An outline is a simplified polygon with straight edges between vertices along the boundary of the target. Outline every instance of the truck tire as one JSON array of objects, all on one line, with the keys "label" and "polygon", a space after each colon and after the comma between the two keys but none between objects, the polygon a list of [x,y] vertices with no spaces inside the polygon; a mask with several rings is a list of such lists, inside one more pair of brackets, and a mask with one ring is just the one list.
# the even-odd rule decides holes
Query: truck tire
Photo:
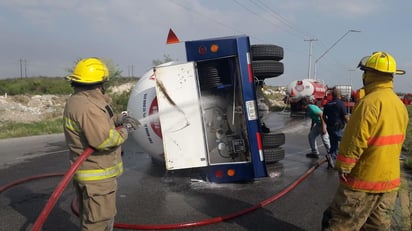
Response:
[{"label": "truck tire", "polygon": [[262,133],[262,143],[263,149],[270,148],[275,148],[285,144],[285,134],[283,133],[278,133],[273,132],[269,133]]},{"label": "truck tire", "polygon": [[272,148],[264,149],[263,151],[264,155],[265,163],[274,163],[279,161],[285,158],[285,152],[283,148],[277,147],[279,148]]},{"label": "truck tire", "polygon": [[257,44],[255,45],[251,45],[251,58],[253,61],[260,60],[268,60],[279,61],[283,59],[284,57],[284,52],[283,48],[276,45],[266,44]]},{"label": "truck tire", "polygon": [[283,74],[284,72],[284,67],[283,63],[277,61],[271,60],[259,60],[257,61],[252,61],[252,67],[253,73],[256,78],[260,80],[263,80],[267,78],[277,77]]}]

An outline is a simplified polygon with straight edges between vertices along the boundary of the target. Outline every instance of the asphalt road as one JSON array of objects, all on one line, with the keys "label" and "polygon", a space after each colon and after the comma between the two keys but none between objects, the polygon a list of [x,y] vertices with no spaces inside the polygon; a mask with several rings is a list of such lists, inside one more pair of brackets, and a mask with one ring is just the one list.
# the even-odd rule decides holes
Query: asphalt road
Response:
[{"label": "asphalt road", "polygon": [[[124,154],[125,172],[119,179],[119,188],[117,201],[118,211],[116,218],[117,228],[114,230],[121,230],[127,227],[136,230],[144,224],[148,228],[169,224],[173,227],[191,226],[183,230],[214,230],[218,231],[249,230],[306,230],[310,231],[320,230],[322,214],[331,201],[338,184],[336,171],[327,169],[326,163],[322,165],[289,192],[277,199],[273,197],[289,186],[314,165],[314,161],[304,156],[309,150],[306,136],[308,131],[309,121],[301,119],[291,120],[286,113],[273,113],[266,122],[268,127],[281,130],[286,134],[286,143],[284,147],[286,153],[285,159],[269,167],[270,177],[260,179],[247,183],[218,184],[202,181],[197,170],[165,171],[163,166],[153,162],[150,157],[129,141],[123,146]],[[0,140],[0,187],[12,182],[45,173],[63,173],[69,168],[68,155],[63,135],[56,135]],[[0,230],[27,230],[32,226],[58,183],[61,177],[49,177],[15,186],[0,194]],[[78,230],[78,220],[71,210],[70,205],[74,196],[73,189],[69,184],[43,226],[43,230]],[[324,148],[319,148],[324,155]]]}]

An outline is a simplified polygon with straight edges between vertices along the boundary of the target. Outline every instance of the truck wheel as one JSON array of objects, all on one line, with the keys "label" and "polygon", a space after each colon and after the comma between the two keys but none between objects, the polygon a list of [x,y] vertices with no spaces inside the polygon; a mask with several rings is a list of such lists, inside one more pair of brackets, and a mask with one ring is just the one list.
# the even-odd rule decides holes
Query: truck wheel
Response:
[{"label": "truck wheel", "polygon": [[266,164],[267,163],[272,163],[277,162],[285,158],[285,152],[283,148],[277,147],[279,148],[272,148],[264,149],[263,151]]},{"label": "truck wheel", "polygon": [[275,148],[285,144],[285,134],[283,133],[277,133],[271,132],[273,133],[262,133],[262,143],[263,149],[270,148]]},{"label": "truck wheel", "polygon": [[258,60],[270,60],[279,61],[283,59],[284,57],[284,52],[283,48],[276,45],[266,44],[257,44],[255,45],[251,45],[251,58],[253,61]]},{"label": "truck wheel", "polygon": [[252,61],[252,68],[254,76],[260,80],[264,80],[266,78],[270,78],[279,76],[283,74],[284,72],[284,67],[283,63],[277,61],[269,60],[259,60],[257,61]]}]

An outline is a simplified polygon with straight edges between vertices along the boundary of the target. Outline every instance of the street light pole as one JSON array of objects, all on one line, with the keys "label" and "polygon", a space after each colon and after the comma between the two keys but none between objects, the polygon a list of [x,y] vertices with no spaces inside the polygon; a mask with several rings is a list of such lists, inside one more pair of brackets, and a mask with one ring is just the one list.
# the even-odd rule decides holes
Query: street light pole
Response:
[{"label": "street light pole", "polygon": [[308,41],[310,42],[309,49],[309,59],[308,63],[309,61],[308,66],[308,79],[311,79],[310,74],[311,74],[312,58],[312,45],[313,41],[319,41],[316,39],[307,39],[309,40],[305,40],[303,41]]},{"label": "street light pole", "polygon": [[357,70],[355,69],[350,69],[346,70],[349,72],[349,81],[351,87],[352,85],[352,74],[351,73]]},{"label": "street light pole", "polygon": [[315,60],[314,65],[314,78],[317,79],[317,65],[318,61],[326,55],[332,48],[336,46],[338,42],[339,42],[346,36],[350,33],[353,32],[362,32],[358,30],[349,30],[344,34],[334,43],[321,55]]}]

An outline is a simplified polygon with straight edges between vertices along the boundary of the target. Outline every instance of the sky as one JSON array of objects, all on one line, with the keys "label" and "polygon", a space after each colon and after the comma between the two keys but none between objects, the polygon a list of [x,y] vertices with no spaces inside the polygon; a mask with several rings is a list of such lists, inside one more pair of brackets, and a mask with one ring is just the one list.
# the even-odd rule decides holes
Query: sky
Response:
[{"label": "sky", "polygon": [[[406,70],[406,75],[395,77],[394,83],[396,92],[412,92],[412,82],[410,78],[412,74],[412,32],[410,18],[412,7],[412,1],[357,0],[197,0],[60,0],[1,0],[0,5],[0,79],[40,76],[65,76],[78,59],[94,56],[109,59],[121,70],[123,76],[141,76],[152,66],[153,60],[163,60],[166,55],[177,61],[185,62],[184,41],[196,40],[236,35],[248,35],[252,44],[274,44],[284,48],[284,74],[278,77],[267,79],[265,84],[275,86],[285,86],[294,80],[309,78],[314,78],[316,68],[316,78],[330,86],[341,84],[352,84],[354,88],[362,87],[361,76],[362,72],[356,67],[362,57],[369,55],[376,51],[386,51],[396,59],[398,69]],[[166,45],[166,38],[170,27],[175,33],[182,43]],[[347,32],[353,30],[361,32]]]}]

